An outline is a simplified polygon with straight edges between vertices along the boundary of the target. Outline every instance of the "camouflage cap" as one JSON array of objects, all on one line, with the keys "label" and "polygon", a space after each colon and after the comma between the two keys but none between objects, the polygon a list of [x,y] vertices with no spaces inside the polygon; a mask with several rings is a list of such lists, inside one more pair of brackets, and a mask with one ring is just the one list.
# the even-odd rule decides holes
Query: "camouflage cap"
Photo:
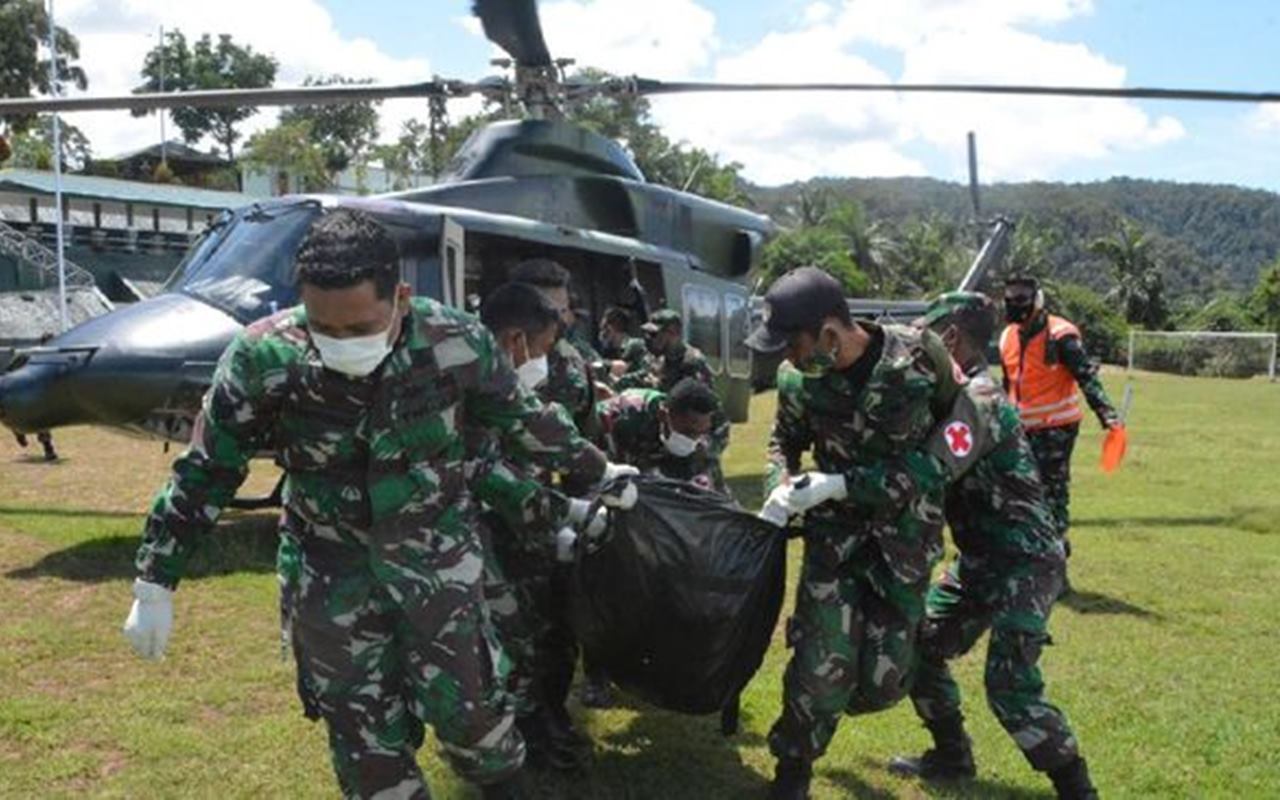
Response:
[{"label": "camouflage cap", "polygon": [[955,291],[945,293],[939,296],[932,301],[922,319],[924,325],[929,326],[959,313],[966,312],[985,313],[989,314],[994,312],[994,305],[991,299],[984,294],[976,292]]},{"label": "camouflage cap", "polygon": [[668,326],[682,323],[682,319],[680,313],[673,309],[660,309],[650,314],[648,321],[641,326],[642,330],[648,333],[655,333]]}]

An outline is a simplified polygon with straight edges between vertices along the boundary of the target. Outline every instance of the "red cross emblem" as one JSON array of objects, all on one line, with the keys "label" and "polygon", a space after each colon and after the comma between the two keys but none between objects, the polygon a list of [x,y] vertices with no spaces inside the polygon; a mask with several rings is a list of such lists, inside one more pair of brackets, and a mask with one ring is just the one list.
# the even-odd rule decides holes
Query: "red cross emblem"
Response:
[{"label": "red cross emblem", "polygon": [[953,454],[959,457],[967,456],[973,448],[971,429],[965,422],[953,421],[947,425],[944,431],[948,447]]}]

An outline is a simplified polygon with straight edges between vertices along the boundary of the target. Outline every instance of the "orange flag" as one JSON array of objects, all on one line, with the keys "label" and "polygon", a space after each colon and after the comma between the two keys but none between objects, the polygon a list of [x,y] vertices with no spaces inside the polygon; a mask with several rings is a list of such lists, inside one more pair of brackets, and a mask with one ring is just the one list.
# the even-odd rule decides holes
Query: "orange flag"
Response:
[{"label": "orange flag", "polygon": [[1127,435],[1125,427],[1122,425],[1109,429],[1104,440],[1101,463],[1103,473],[1112,473],[1119,467],[1124,457],[1127,447]]}]

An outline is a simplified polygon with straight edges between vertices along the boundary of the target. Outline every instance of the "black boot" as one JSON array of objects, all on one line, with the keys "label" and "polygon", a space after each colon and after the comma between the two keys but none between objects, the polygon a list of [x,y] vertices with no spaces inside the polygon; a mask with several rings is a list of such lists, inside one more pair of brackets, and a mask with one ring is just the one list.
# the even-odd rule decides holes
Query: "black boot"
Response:
[{"label": "black boot", "polygon": [[564,738],[549,714],[540,708],[537,712],[517,718],[516,724],[526,743],[526,764],[530,769],[539,770],[549,768],[554,770],[571,772],[583,769],[585,765],[580,749]]},{"label": "black boot", "polygon": [[963,717],[958,715],[926,723],[933,737],[935,746],[919,757],[895,756],[888,764],[889,771],[898,775],[917,777],[931,781],[955,780],[974,777],[976,773],[971,742],[963,728]]},{"label": "black boot", "polygon": [[812,766],[811,762],[799,759],[789,758],[783,758],[778,761],[776,768],[774,780],[769,790],[768,800],[808,800],[810,783],[812,778]]},{"label": "black boot", "polygon": [[535,770],[540,770],[550,766],[549,757],[551,746],[551,738],[545,713],[540,709],[532,713],[516,717],[515,724],[520,732],[525,744],[525,767]]},{"label": "black boot", "polygon": [[1077,758],[1063,766],[1048,772],[1049,776],[1052,781],[1058,796],[1061,800],[1098,800],[1099,795],[1090,778],[1086,762],[1083,758]]},{"label": "black boot", "polygon": [[524,786],[523,772],[519,771],[510,777],[495,783],[483,784],[478,787],[483,800],[523,800],[529,796]]}]

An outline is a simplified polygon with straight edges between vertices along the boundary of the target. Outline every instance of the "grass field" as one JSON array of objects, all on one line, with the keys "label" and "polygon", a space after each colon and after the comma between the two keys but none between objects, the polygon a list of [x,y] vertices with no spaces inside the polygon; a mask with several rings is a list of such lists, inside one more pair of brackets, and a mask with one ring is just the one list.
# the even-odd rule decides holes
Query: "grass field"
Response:
[{"label": "grass field", "polygon": [[[321,727],[303,720],[293,692],[293,673],[279,651],[272,514],[230,515],[176,598],[176,632],[166,661],[146,664],[133,657],[119,631],[130,602],[131,563],[143,510],[172,459],[157,445],[94,430],[72,430],[55,436],[66,461],[49,465],[28,459],[7,436],[0,443],[0,797],[324,797],[336,795]],[[1055,644],[1043,658],[1052,698],[1069,713],[1104,797],[1280,797],[1280,479],[1280,385],[1149,375],[1137,379],[1128,462],[1115,477],[1099,474],[1097,426],[1088,421],[1075,461],[1072,579],[1078,593],[1059,606],[1050,625]],[[683,717],[628,704],[606,713],[573,710],[597,743],[591,776],[576,782],[550,778],[539,786],[546,798],[762,798],[772,766],[763,737],[777,712],[786,653],[777,635],[768,659],[744,696],[744,732],[731,741],[720,738],[715,719]],[[1048,783],[1030,770],[985,707],[980,686],[984,644],[958,663],[979,764],[978,781],[938,790],[891,777],[882,766],[893,753],[920,751],[929,741],[907,704],[871,718],[845,720],[815,780],[815,797],[1048,797]],[[727,467],[745,503],[758,503],[762,453],[772,412],[771,395],[755,400],[751,423],[736,427]],[[474,796],[447,773],[430,744],[420,753],[437,798]],[[264,470],[252,480],[259,491],[270,487],[271,476]],[[1110,374],[1110,389],[1118,396],[1121,376]]]}]

